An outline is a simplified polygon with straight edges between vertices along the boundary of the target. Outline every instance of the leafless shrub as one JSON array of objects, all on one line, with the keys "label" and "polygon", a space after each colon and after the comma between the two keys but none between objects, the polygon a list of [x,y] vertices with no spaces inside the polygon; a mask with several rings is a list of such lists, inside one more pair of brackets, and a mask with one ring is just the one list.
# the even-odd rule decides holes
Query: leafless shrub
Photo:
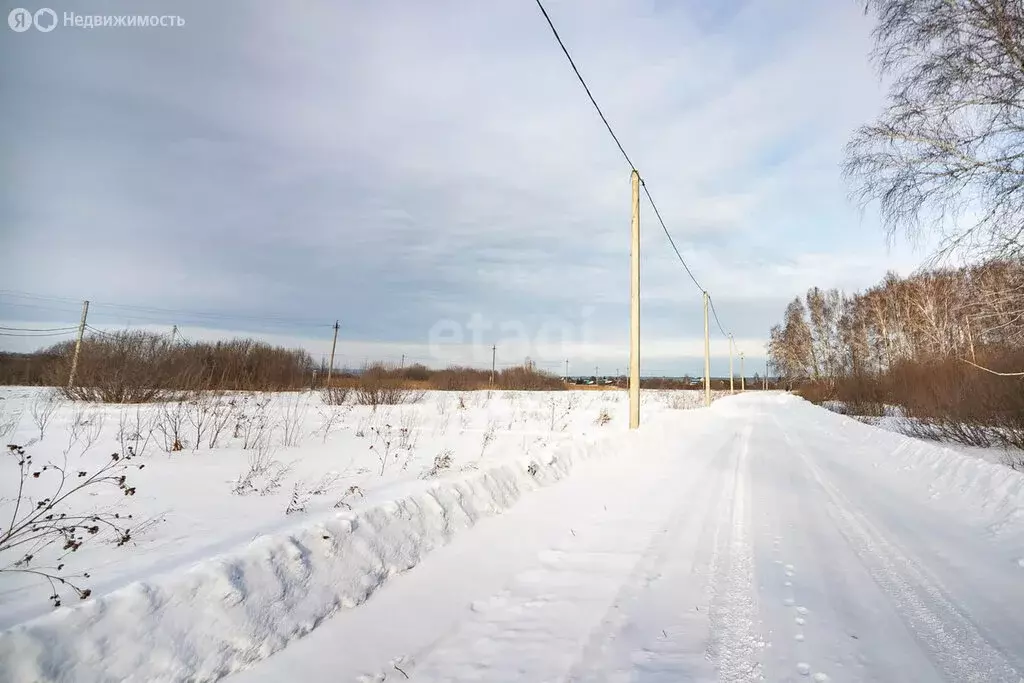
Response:
[{"label": "leafless shrub", "polygon": [[323,475],[313,484],[309,488],[310,495],[315,496],[319,496],[326,495],[334,489],[337,483],[341,478],[341,474],[334,472],[330,472]]},{"label": "leafless shrub", "polygon": [[163,448],[168,453],[182,451],[185,446],[185,431],[187,419],[187,409],[183,401],[179,400],[161,404],[155,421],[155,430],[161,435]]},{"label": "leafless shrub", "polygon": [[309,395],[305,393],[300,393],[287,398],[284,403],[281,420],[282,436],[282,442],[285,447],[293,447],[298,446],[301,440],[302,428],[309,405]]},{"label": "leafless shrub", "polygon": [[65,457],[77,446],[83,455],[93,447],[99,438],[105,422],[104,414],[94,411],[87,411],[80,408],[73,416],[68,426],[68,444],[64,452]]},{"label": "leafless shrub", "polygon": [[412,390],[406,387],[401,379],[391,375],[384,366],[370,366],[364,370],[355,389],[355,399],[358,404],[371,406],[394,405],[419,402],[425,396],[425,392]]},{"label": "leafless shrub", "polygon": [[285,511],[286,515],[305,512],[311,497],[327,495],[341,477],[339,473],[332,472],[324,475],[316,482],[310,485],[301,480],[294,483],[292,493]]},{"label": "leafless shrub", "polygon": [[482,460],[484,457],[488,447],[496,438],[496,433],[498,425],[497,421],[490,420],[483,434],[480,454],[477,460]]},{"label": "leafless shrub", "polygon": [[[80,581],[91,577],[88,572],[72,574],[66,570],[68,557],[90,541],[110,536],[119,547],[131,541],[130,514],[123,515],[111,508],[102,511],[82,512],[83,503],[99,489],[114,488],[132,497],[137,490],[127,482],[127,471],[145,466],[129,464],[133,456],[114,453],[101,467],[80,469],[69,465],[66,453],[62,463],[47,462],[41,465],[33,460],[29,447],[9,444],[5,461],[17,465],[18,490],[13,501],[14,508],[9,524],[0,531],[0,575],[18,573],[34,576],[46,581],[51,589],[49,598],[55,607],[61,605],[65,593],[70,592],[84,600],[92,594]],[[92,445],[87,434],[71,442],[83,444],[82,454]]]},{"label": "leafless shrub", "polygon": [[309,494],[301,482],[294,482],[293,489],[288,504],[285,510],[285,515],[301,512],[305,512],[309,499]]},{"label": "leafless shrub", "polygon": [[352,509],[352,505],[347,501],[356,495],[361,498],[365,497],[362,491],[357,485],[353,485],[348,488],[343,496],[335,503],[334,507],[340,509]]},{"label": "leafless shrub", "polygon": [[209,422],[207,432],[207,447],[211,449],[216,447],[225,431],[236,419],[236,413],[238,406],[238,402],[234,399],[225,401],[221,398],[216,400],[212,412],[212,416]]},{"label": "leafless shrub", "polygon": [[[571,413],[574,404],[568,401],[564,402],[555,397],[548,398],[549,414],[549,427],[550,431],[564,431],[568,426],[568,419]],[[566,395],[572,397],[572,392]]]},{"label": "leafless shrub", "polygon": [[275,492],[281,487],[283,479],[290,471],[290,467],[275,458],[275,451],[268,437],[254,446],[249,455],[247,469],[236,482],[232,492],[238,495],[247,495],[253,493],[261,495],[268,495]]},{"label": "leafless shrub", "polygon": [[129,416],[129,408],[122,408],[119,418],[119,425],[117,437],[120,444],[122,453],[133,456],[143,457],[153,438],[154,426],[153,416],[148,412],[144,412],[141,406],[135,406]]},{"label": "leafless shrub", "polygon": [[31,404],[30,411],[33,421],[38,431],[40,442],[44,439],[45,433],[47,428],[61,404],[59,395],[53,391],[48,391],[38,395]]},{"label": "leafless shrub", "polygon": [[448,414],[449,403],[448,396],[444,394],[439,394],[435,396],[434,402],[439,416],[443,418]]},{"label": "leafless shrub", "polygon": [[321,392],[322,402],[328,405],[339,406],[346,405],[352,392],[351,387],[345,386],[333,386],[325,388]]},{"label": "leafless shrub", "polygon": [[1014,470],[1024,472],[1024,450],[1014,449],[1008,449],[1004,452],[1002,460],[1004,464]]},{"label": "leafless shrub", "polygon": [[166,397],[173,384],[169,381],[172,344],[166,336],[139,330],[123,331],[91,335],[83,341],[74,386],[65,386],[61,382],[61,391],[68,399],[95,402],[114,403],[143,403],[161,400]]},{"label": "leafless shrub", "polygon": [[271,402],[271,397],[257,394],[251,394],[243,399],[237,410],[233,436],[242,440],[242,448],[246,450],[256,448],[258,444],[264,443],[268,438],[268,433],[273,429],[268,409]]},{"label": "leafless shrub", "polygon": [[343,424],[348,410],[351,406],[328,405],[323,408],[317,408],[321,419],[321,425],[314,431],[314,435],[322,435],[322,443],[325,443],[331,432]]},{"label": "leafless shrub", "polygon": [[445,449],[435,457],[432,466],[421,475],[421,478],[427,479],[437,477],[444,471],[450,469],[453,461],[454,452],[450,449]]},{"label": "leafless shrub", "polygon": [[390,461],[394,448],[394,437],[392,433],[392,427],[389,423],[379,426],[373,426],[370,431],[371,437],[371,442],[370,449],[377,457],[380,463],[380,468],[379,475],[383,476],[386,468]]},{"label": "leafless shrub", "polygon": [[418,413],[412,411],[408,411],[401,414],[399,422],[398,448],[410,451],[414,450],[418,441],[421,419]]},{"label": "leafless shrub", "polygon": [[21,419],[23,414],[22,410],[15,411],[11,413],[7,413],[4,407],[0,404],[0,439],[5,438],[10,434],[14,433]]},{"label": "leafless shrub", "polygon": [[599,426],[603,426],[609,423],[612,418],[610,414],[606,408],[602,408],[598,416],[595,420],[595,424]]},{"label": "leafless shrub", "polygon": [[219,397],[214,392],[193,392],[179,402],[185,415],[185,419],[191,427],[191,435],[195,438],[191,440],[193,450],[199,450],[204,438],[217,421],[224,417],[220,413]]},{"label": "leafless shrub", "polygon": [[663,395],[665,404],[669,409],[678,410],[684,410],[693,408],[700,404],[693,394],[689,392],[685,393],[681,392],[671,392]]}]

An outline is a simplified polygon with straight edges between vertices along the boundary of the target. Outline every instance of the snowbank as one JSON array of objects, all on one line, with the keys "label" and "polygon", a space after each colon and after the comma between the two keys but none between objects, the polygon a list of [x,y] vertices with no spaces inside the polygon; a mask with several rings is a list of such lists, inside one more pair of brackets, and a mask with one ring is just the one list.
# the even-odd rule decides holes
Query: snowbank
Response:
[{"label": "snowbank", "polygon": [[391,576],[415,566],[425,554],[488,515],[497,514],[514,504],[524,493],[564,478],[579,460],[614,450],[624,436],[563,446],[540,456],[526,457],[476,473],[425,485],[425,490],[360,511],[334,515],[307,523],[289,532],[261,537],[243,549],[204,561],[191,569],[137,582],[86,603],[58,610],[0,633],[0,681],[209,681],[218,679],[284,647],[290,641],[303,636],[336,611],[361,604]]},{"label": "snowbank", "polygon": [[[804,410],[816,412],[818,424],[831,435],[845,434],[854,447],[832,455],[832,460],[837,462],[855,456],[856,462],[892,472],[895,480],[907,488],[916,490],[924,499],[952,504],[986,524],[993,533],[1024,534],[1024,473],[962,453],[958,449],[900,434],[866,424],[858,420],[821,409],[794,396]],[[839,432],[830,427],[835,421],[843,424]]]}]

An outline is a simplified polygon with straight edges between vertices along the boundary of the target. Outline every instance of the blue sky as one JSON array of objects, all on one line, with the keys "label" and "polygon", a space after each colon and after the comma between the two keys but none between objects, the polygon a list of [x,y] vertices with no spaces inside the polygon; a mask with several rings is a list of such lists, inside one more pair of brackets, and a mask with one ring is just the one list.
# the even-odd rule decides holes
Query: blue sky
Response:
[{"label": "blue sky", "polygon": [[[190,339],[248,334],[325,353],[334,319],[342,320],[339,362],[407,358],[489,364],[491,343],[503,364],[531,357],[550,368],[625,368],[628,346],[629,171],[587,100],[532,0],[324,2],[91,2],[90,13],[181,15],[183,28],[57,28],[51,33],[3,31],[0,41],[0,152],[7,181],[0,199],[0,239],[7,263],[0,288],[51,297],[37,300],[0,292],[0,325],[76,321],[76,299],[96,301],[89,319],[98,327],[178,325]],[[847,136],[877,113],[884,101],[880,83],[868,64],[870,21],[858,3],[841,0],[618,1],[548,0],[547,9],[651,191],[677,243],[753,367],[760,367],[766,335],[789,299],[812,285],[857,289],[875,283],[889,268],[907,274],[926,256],[901,243],[889,249],[876,219],[849,203],[838,169]],[[701,374],[703,341],[700,299],[646,205],[642,206],[643,373]],[[714,373],[727,370],[728,345],[713,335]],[[18,350],[38,346],[36,338],[0,337],[0,347]],[[83,12],[82,3],[49,3],[58,12]],[[490,322],[474,346],[470,327]]]}]

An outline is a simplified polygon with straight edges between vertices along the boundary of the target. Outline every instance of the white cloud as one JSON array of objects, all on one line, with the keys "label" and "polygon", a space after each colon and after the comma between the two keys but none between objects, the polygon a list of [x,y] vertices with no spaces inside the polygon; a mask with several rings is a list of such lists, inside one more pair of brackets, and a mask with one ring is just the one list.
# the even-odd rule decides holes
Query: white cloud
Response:
[{"label": "white cloud", "polygon": [[[435,321],[484,311],[498,319],[523,321],[534,330],[543,315],[567,317],[585,305],[597,306],[593,347],[569,353],[616,356],[624,335],[628,276],[629,173],[533,5],[505,0],[487,3],[325,2],[273,10],[228,0],[180,4],[187,26],[179,31],[53,32],[51,41],[4,40],[2,75],[20,95],[0,102],[5,127],[0,147],[20,163],[12,192],[0,200],[11,279],[23,290],[147,306],[345,321],[351,336],[376,342],[380,354],[423,341]],[[607,114],[640,168],[687,260],[714,296],[725,324],[754,344],[788,299],[812,285],[863,288],[891,267],[906,271],[913,259],[901,251],[889,253],[873,219],[862,220],[846,200],[837,168],[849,129],[870,117],[880,104],[880,88],[866,61],[870,24],[854,4],[756,0],[718,4],[553,1],[548,8]],[[644,349],[658,359],[662,334],[679,356],[701,355],[699,292],[688,282],[647,205],[643,205],[645,329],[654,330]],[[31,74],[11,70],[14,63],[33,63]]]}]

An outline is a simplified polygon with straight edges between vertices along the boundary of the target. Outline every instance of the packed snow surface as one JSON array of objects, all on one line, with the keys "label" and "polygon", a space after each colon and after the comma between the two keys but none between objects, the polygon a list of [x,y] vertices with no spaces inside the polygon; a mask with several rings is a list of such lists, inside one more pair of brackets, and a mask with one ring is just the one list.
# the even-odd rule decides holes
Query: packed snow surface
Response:
[{"label": "packed snow surface", "polygon": [[[751,393],[719,400],[709,409],[674,410],[661,395],[647,395],[643,428],[626,433],[622,395],[594,393],[567,411],[547,395],[516,398],[516,411],[535,414],[509,426],[509,396],[462,408],[467,423],[450,447],[457,464],[428,476],[437,443],[403,470],[358,474],[367,494],[348,510],[324,503],[284,517],[285,493],[233,496],[227,470],[215,470],[216,486],[174,489],[176,494],[210,501],[183,503],[207,513],[206,528],[174,516],[152,527],[153,545],[170,528],[188,536],[179,552],[153,550],[148,563],[132,563],[104,546],[92,556],[107,565],[109,589],[80,604],[37,615],[24,608],[30,586],[12,586],[0,645],[0,681],[201,681],[231,677],[241,683],[280,681],[966,681],[1019,683],[1024,667],[1024,475],[834,414],[788,395]],[[163,477],[233,452],[213,449],[209,452],[150,456]],[[500,448],[480,447],[496,416],[506,436]],[[294,450],[323,469],[318,449],[330,438]],[[362,442],[354,434],[330,454],[345,460]],[[528,449],[516,430],[532,432],[543,441]],[[217,509],[243,534],[227,534]],[[425,417],[432,396],[414,410]],[[217,544],[190,537],[207,533]]]}]

